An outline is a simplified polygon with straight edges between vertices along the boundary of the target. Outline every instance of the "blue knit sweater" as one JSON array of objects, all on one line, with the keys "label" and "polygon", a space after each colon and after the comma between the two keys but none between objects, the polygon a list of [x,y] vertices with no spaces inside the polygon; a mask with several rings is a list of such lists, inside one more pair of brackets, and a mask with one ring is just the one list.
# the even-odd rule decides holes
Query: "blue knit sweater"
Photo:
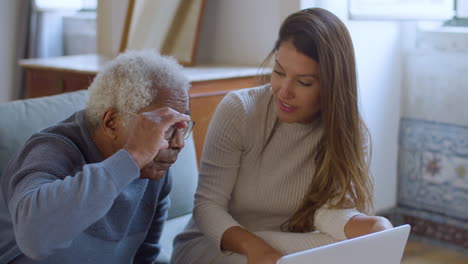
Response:
[{"label": "blue knit sweater", "polygon": [[158,255],[160,248],[158,243],[169,204],[169,193],[171,186],[171,176],[167,175],[159,181],[150,181],[146,179],[139,179],[140,170],[127,151],[121,150],[105,160],[100,153],[86,128],[84,112],[80,111],[56,125],[35,134],[30,138],[6,168],[0,180],[0,263],[78,263],[151,263]]}]

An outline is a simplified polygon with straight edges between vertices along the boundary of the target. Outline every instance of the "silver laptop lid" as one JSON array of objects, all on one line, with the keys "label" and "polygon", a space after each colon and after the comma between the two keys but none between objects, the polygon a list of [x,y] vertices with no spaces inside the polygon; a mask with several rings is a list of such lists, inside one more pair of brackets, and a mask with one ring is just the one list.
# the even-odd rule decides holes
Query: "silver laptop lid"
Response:
[{"label": "silver laptop lid", "polygon": [[312,263],[317,264],[321,263],[332,264],[355,263],[364,264],[397,264],[401,263],[403,252],[409,235],[410,225],[403,225],[394,228],[363,236],[307,250],[284,256],[278,260],[277,264],[307,264]]}]

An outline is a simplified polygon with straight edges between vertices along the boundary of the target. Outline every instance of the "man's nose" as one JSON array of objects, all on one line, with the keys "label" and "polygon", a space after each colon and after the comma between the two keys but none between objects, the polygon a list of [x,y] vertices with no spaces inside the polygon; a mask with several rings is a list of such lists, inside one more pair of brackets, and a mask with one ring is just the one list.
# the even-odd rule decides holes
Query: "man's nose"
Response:
[{"label": "man's nose", "polygon": [[184,146],[184,140],[183,135],[180,129],[175,129],[173,136],[170,140],[169,143],[169,148],[172,149],[177,149],[181,150]]}]

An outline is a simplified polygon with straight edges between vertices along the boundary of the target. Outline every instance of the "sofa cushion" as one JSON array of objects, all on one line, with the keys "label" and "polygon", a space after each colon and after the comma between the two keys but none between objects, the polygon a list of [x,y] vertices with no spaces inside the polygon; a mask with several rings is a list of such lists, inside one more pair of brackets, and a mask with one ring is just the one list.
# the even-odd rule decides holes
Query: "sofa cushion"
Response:
[{"label": "sofa cushion", "polygon": [[156,264],[169,263],[170,257],[171,256],[173,247],[172,246],[173,241],[176,235],[182,232],[187,224],[191,218],[191,214],[187,214],[179,217],[174,218],[166,222],[160,240],[161,245],[163,245],[161,249],[160,253],[155,263]]},{"label": "sofa cushion", "polygon": [[1,122],[0,131],[0,176],[7,162],[11,159],[16,152],[32,134],[67,118],[75,112],[84,108],[87,100],[87,91],[79,91],[77,92],[66,93],[58,95],[24,100],[14,101],[0,104],[0,118]]}]

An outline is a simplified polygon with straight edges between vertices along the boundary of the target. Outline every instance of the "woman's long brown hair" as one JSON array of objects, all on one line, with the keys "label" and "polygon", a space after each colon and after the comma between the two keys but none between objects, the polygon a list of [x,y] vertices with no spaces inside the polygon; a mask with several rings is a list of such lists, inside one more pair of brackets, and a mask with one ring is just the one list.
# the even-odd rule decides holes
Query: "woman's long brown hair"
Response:
[{"label": "woman's long brown hair", "polygon": [[286,18],[281,27],[278,39],[269,57],[275,54],[283,42],[291,40],[298,51],[313,59],[319,63],[321,84],[320,98],[321,110],[321,118],[323,125],[323,134],[315,153],[316,170],[308,190],[299,208],[283,225],[283,229],[292,232],[309,232],[315,230],[314,223],[316,211],[325,206],[331,209],[357,208],[360,212],[371,213],[373,209],[373,185],[369,169],[367,150],[370,150],[370,137],[367,129],[359,113],[358,105],[356,68],[354,51],[350,34],[338,17],[326,10],[319,8],[300,10]]}]

